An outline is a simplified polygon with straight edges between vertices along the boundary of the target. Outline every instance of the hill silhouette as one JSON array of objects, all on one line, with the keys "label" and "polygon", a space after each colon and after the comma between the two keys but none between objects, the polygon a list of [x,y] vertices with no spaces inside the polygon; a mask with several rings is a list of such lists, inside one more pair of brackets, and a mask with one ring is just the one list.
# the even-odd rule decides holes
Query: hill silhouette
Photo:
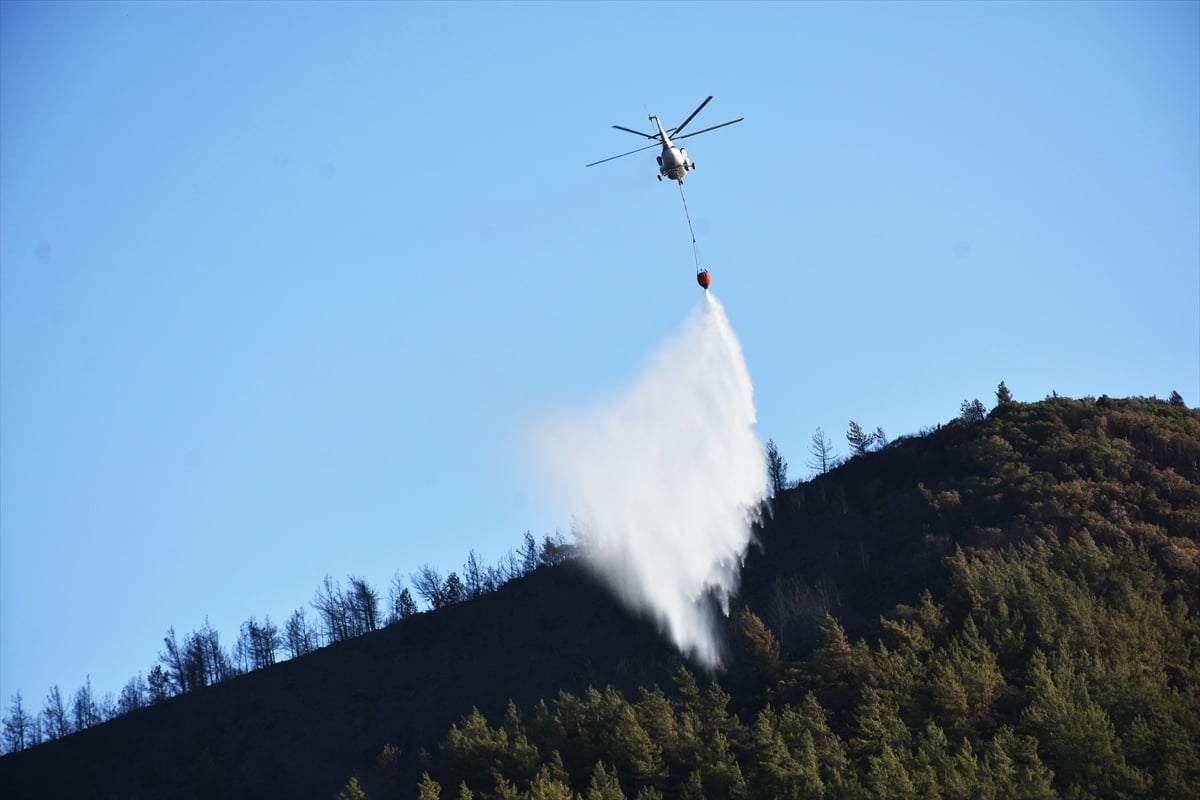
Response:
[{"label": "hill silhouette", "polygon": [[8,797],[333,797],[355,767],[371,763],[382,744],[389,743],[410,755],[437,742],[451,723],[475,707],[493,714],[502,713],[509,699],[528,705],[563,688],[612,683],[630,690],[640,684],[667,679],[680,659],[650,624],[631,616],[576,564],[544,567],[481,598],[415,616],[384,629],[138,710],[93,728],[0,759],[0,784],[17,792]]},{"label": "hill silhouette", "polygon": [[1200,413],[1162,401],[1100,399],[1002,403],[983,419],[961,419],[863,455],[776,495],[743,567],[743,589],[728,621],[729,653],[718,675],[692,674],[651,623],[628,613],[577,564],[543,567],[490,593],[131,713],[90,729],[0,759],[0,783],[10,797],[335,797],[353,776],[370,797],[415,797],[424,771],[423,798],[439,780],[450,798],[463,783],[477,796],[554,796],[558,789],[592,797],[861,796],[986,796],[985,785],[1004,796],[1196,796],[1200,765],[1186,743],[1200,740]]}]

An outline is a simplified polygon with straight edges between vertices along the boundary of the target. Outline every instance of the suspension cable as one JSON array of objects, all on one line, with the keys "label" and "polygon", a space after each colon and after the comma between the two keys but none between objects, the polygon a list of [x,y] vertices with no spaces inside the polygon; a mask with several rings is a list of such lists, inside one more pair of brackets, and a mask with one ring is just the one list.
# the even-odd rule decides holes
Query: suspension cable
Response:
[{"label": "suspension cable", "polygon": [[691,233],[696,269],[698,273],[700,270],[697,241],[695,235],[694,230],[685,198],[682,187],[682,181],[678,181],[678,185],[690,233]]}]

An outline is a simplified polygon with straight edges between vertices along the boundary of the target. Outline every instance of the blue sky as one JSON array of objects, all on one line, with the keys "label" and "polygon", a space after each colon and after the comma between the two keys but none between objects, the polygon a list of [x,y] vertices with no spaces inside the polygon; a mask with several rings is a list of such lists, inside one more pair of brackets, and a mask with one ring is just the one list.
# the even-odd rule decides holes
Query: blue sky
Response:
[{"label": "blue sky", "polygon": [[323,576],[362,575],[383,592],[395,570],[458,569],[471,549],[493,563],[529,529],[539,536],[571,524],[540,509],[524,465],[530,423],[558,409],[585,408],[618,391],[701,300],[678,190],[655,180],[654,150],[587,169],[583,164],[636,147],[638,140],[609,126],[647,127],[648,112],[675,126],[711,93],[693,129],[745,116],[745,122],[686,142],[698,168],[684,183],[701,253],[750,364],[762,440],[774,438],[800,478],[818,425],[844,453],[848,420],[900,436],[954,417],[963,398],[990,402],[1001,379],[1017,397],[1170,394],[1200,404],[1200,3],[441,3],[1,3],[0,8],[0,701],[20,690],[36,710],[52,684],[114,692],[153,664],[168,626],[184,634],[210,620],[230,646],[248,616],[278,621],[310,601]]}]

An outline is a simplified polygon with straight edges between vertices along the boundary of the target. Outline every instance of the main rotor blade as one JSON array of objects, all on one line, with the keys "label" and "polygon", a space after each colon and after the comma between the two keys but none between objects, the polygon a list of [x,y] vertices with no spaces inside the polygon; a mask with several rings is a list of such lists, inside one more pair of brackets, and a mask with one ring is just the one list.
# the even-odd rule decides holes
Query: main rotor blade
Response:
[{"label": "main rotor blade", "polygon": [[707,132],[743,121],[743,117],[738,119],[734,120],[707,128],[686,135],[674,137],[677,139],[687,138]]},{"label": "main rotor blade", "polygon": [[651,148],[661,146],[657,141],[653,144],[649,145],[624,153],[584,165],[585,167],[589,167],[639,152]]},{"label": "main rotor blade", "polygon": [[656,134],[648,134],[618,125],[614,125],[611,127],[647,138],[658,140],[659,136]]},{"label": "main rotor blade", "polygon": [[710,96],[705,99],[689,117],[685,121],[675,128],[676,133],[682,130],[714,97]]}]

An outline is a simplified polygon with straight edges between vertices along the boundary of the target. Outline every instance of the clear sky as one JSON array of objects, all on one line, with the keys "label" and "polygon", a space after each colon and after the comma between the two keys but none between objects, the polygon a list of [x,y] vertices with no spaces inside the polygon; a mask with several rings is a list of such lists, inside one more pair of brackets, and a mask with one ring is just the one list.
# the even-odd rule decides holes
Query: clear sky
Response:
[{"label": "clear sky", "polygon": [[380,590],[426,562],[448,573],[473,550],[491,564],[522,539],[571,525],[540,510],[522,465],[530,422],[556,409],[584,408],[619,390],[702,300],[677,187],[655,180],[654,150],[586,169],[583,165],[639,144],[611,124],[648,129],[648,112],[675,126],[709,94],[716,96],[691,128],[745,116],[745,122],[685,142],[698,167],[684,183],[703,259],[744,350],[755,388],[760,439],[773,438],[801,478],[813,430],[821,426],[844,455],[848,420],[898,436],[953,418],[964,398],[991,402],[1001,379],[1019,400],[1103,394],[1200,396],[1200,3],[928,3],[31,3],[0,1],[0,703],[19,690],[36,711],[53,683],[72,693],[89,676],[100,695],[153,666],[169,625],[183,635],[210,620],[229,647],[246,617],[284,619],[309,601],[324,576],[362,575]]}]

